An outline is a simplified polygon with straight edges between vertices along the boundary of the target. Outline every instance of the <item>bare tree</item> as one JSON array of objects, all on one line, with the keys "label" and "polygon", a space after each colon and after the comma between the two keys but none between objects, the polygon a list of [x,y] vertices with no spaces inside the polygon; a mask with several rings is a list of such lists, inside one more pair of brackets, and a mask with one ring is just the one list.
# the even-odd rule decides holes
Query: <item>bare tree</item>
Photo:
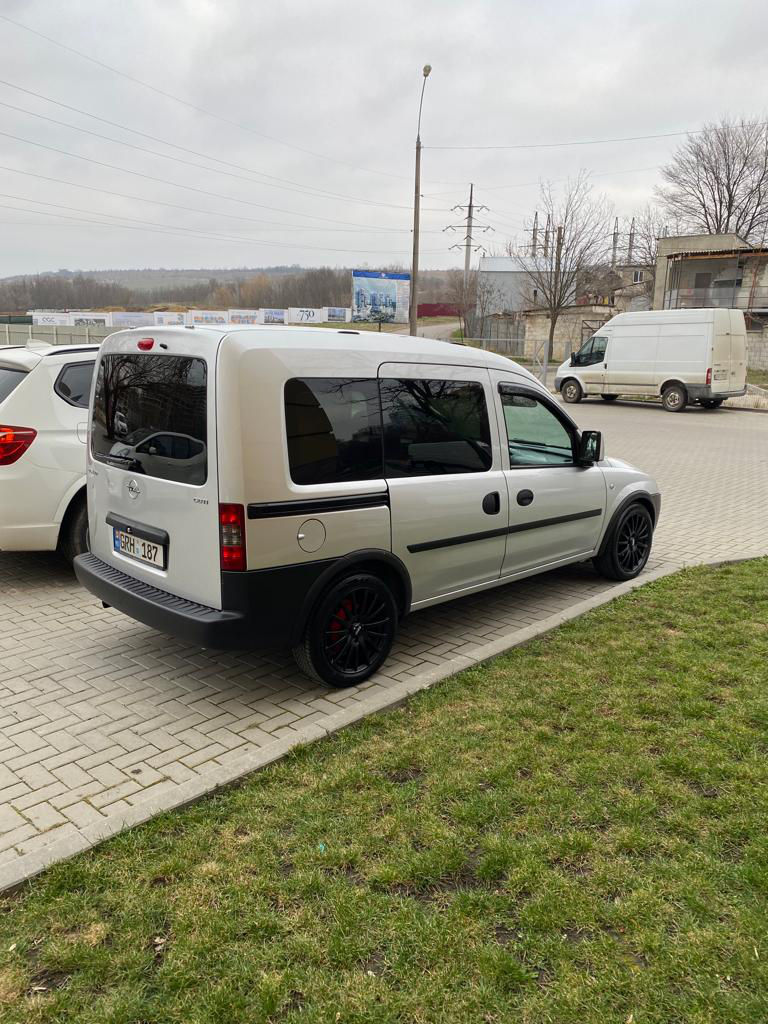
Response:
[{"label": "bare tree", "polygon": [[546,362],[552,359],[555,330],[560,313],[575,302],[580,280],[588,273],[593,273],[607,264],[612,209],[604,197],[594,195],[588,176],[581,172],[576,179],[567,182],[561,194],[556,194],[550,183],[541,183],[539,209],[553,226],[553,232],[546,246],[540,236],[534,249],[531,244],[519,249],[509,245],[508,252],[528,275],[530,304],[546,311],[550,322]]},{"label": "bare tree", "polygon": [[469,323],[476,308],[478,292],[478,271],[472,271],[465,277],[463,270],[451,270],[448,276],[447,293],[449,302],[457,307],[463,338],[469,338],[472,332]]},{"label": "bare tree", "polygon": [[657,196],[666,214],[679,219],[688,229],[710,234],[734,232],[747,239],[761,236],[768,222],[768,124],[724,119],[718,123],[707,124],[702,132],[688,136],[661,172],[666,184],[656,189]]}]

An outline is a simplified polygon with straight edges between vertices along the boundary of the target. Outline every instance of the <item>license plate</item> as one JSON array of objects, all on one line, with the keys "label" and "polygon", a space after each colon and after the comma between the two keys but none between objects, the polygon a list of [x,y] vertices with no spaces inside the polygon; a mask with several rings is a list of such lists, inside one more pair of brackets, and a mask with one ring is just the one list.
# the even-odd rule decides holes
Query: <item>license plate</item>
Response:
[{"label": "license plate", "polygon": [[143,563],[152,565],[161,568],[165,568],[165,555],[164,546],[135,536],[113,526],[113,542],[114,550],[119,553]]}]

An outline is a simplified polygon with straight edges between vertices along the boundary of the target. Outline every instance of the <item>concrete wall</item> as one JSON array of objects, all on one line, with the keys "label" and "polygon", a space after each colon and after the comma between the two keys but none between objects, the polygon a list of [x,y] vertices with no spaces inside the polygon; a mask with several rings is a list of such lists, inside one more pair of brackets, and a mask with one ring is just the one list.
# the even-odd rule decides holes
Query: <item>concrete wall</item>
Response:
[{"label": "concrete wall", "polygon": [[764,327],[762,333],[750,332],[747,335],[747,364],[748,368],[768,371],[768,327]]},{"label": "concrete wall", "polygon": [[[615,315],[616,309],[603,306],[576,306],[564,311],[559,317],[555,328],[553,360],[558,363],[564,361],[572,352],[580,348],[583,338],[583,321],[605,322]],[[525,342],[525,355],[532,358],[538,346],[548,339],[550,322],[546,313],[529,312],[525,314],[526,323]]]},{"label": "concrete wall", "polygon": [[4,345],[24,345],[30,340],[46,341],[55,344],[77,345],[93,343],[99,343],[106,337],[114,332],[113,327],[63,327],[20,325],[6,325],[0,324],[0,347]]}]

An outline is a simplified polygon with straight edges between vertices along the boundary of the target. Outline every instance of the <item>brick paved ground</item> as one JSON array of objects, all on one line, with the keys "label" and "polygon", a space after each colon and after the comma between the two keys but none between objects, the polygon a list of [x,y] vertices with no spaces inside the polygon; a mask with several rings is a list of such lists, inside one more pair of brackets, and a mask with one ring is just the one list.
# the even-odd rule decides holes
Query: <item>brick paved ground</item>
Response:
[{"label": "brick paved ground", "polygon": [[[588,566],[573,567],[416,614],[407,620],[386,670],[362,687],[335,692],[309,684],[286,655],[261,652],[223,655],[189,647],[139,625],[115,611],[101,609],[52,555],[0,555],[0,889],[155,813],[180,804],[280,756],[298,742],[320,736],[603,601],[627,588],[601,581]],[[604,430],[608,454],[623,457],[655,473],[663,491],[662,517],[647,578],[685,563],[768,554],[768,416],[757,413],[691,411],[675,417],[654,406],[589,401],[573,410],[582,426]]]}]

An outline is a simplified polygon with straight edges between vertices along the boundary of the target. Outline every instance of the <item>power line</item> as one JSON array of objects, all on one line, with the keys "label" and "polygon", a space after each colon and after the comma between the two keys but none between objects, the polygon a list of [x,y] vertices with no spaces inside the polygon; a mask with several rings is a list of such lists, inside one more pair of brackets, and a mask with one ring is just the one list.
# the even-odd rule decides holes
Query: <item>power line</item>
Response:
[{"label": "power line", "polygon": [[[111,217],[112,221],[96,221],[89,218],[73,217],[47,210],[39,211],[0,203],[0,208],[41,215],[49,215],[69,220],[106,227],[116,227],[134,230],[149,230],[156,233],[178,235],[185,237],[191,236],[212,240],[247,244],[295,248],[295,243],[273,241],[255,238],[251,236],[230,236],[176,226],[171,228],[149,221],[109,214],[98,214],[98,216]],[[302,244],[302,248],[331,252],[368,254],[401,255],[407,254],[410,250],[401,250],[391,251],[376,249],[360,250],[321,246],[307,246]],[[18,201],[84,213],[93,213],[93,211],[84,211],[77,208],[0,193],[0,197],[14,199]],[[428,251],[434,253],[443,252],[442,248]],[[126,221],[131,223],[114,223],[115,220]]]},{"label": "power line", "polygon": [[328,155],[316,152],[259,131],[192,103],[87,54],[1,13],[1,19],[60,48],[164,97],[206,116],[261,138],[311,156],[367,173],[377,174],[401,180],[410,180],[407,175],[399,175],[375,169],[361,167]]},{"label": "power line", "polygon": [[[589,178],[604,177],[611,177],[619,175],[658,170],[661,165],[654,165],[643,167],[639,167],[609,171],[589,172]],[[478,185],[477,187],[485,191],[495,191],[514,188],[533,187],[541,184],[542,178],[533,181],[512,183],[500,185]],[[455,195],[455,189],[444,192],[425,193],[426,198],[435,198],[447,195]],[[554,183],[568,181],[567,177],[545,179]]]},{"label": "power line", "polygon": [[[277,208],[247,200],[237,198],[154,176],[78,154],[32,140],[26,139],[0,130],[0,136],[4,137],[53,152],[84,161],[90,164],[129,174],[174,187],[181,188],[200,194],[216,198],[269,210],[277,211]],[[322,219],[309,214],[298,214],[316,219]],[[434,208],[429,212],[445,212],[440,209]],[[293,215],[296,211],[288,211],[282,210],[278,212],[286,212]]]},{"label": "power line", "polygon": [[[439,150],[508,150],[539,149],[584,146],[642,141],[682,136],[703,134],[716,129],[708,128],[693,130],[687,130],[639,136],[546,143],[503,145],[424,146],[424,148]],[[768,122],[755,122],[753,126],[758,127],[765,126]]]},{"label": "power line", "polygon": [[[260,218],[252,218],[240,213],[226,213],[222,211],[209,211],[106,189],[41,174],[4,165],[0,165],[1,170],[54,183],[124,199],[190,212],[252,222],[258,224],[298,230],[325,230],[325,228],[312,225],[291,224],[285,225],[278,222],[264,220]],[[298,214],[293,211],[250,203],[262,208],[295,216],[305,217],[333,224],[341,224],[360,232],[371,230],[411,232],[409,228],[380,228],[376,226],[370,229],[365,225],[307,214]],[[220,196],[234,202],[246,202],[227,196]],[[206,193],[217,197],[217,193]]]},{"label": "power line", "polygon": [[[121,145],[155,157],[174,161],[197,169],[223,175],[248,182],[309,196],[315,199],[329,199],[333,201],[355,202],[365,205],[409,210],[410,206],[369,200],[323,190],[308,191],[302,187],[294,188],[290,184],[282,185],[256,179],[184,159],[170,154],[166,154],[122,140],[109,137],[89,129],[67,123],[14,105],[0,100],[0,106],[100,139],[114,145]],[[184,150],[206,159],[211,159],[204,154],[189,150]],[[242,168],[252,174],[262,174],[249,168]],[[241,165],[228,164],[234,168]],[[227,162],[216,160],[216,162],[227,164]]]}]

